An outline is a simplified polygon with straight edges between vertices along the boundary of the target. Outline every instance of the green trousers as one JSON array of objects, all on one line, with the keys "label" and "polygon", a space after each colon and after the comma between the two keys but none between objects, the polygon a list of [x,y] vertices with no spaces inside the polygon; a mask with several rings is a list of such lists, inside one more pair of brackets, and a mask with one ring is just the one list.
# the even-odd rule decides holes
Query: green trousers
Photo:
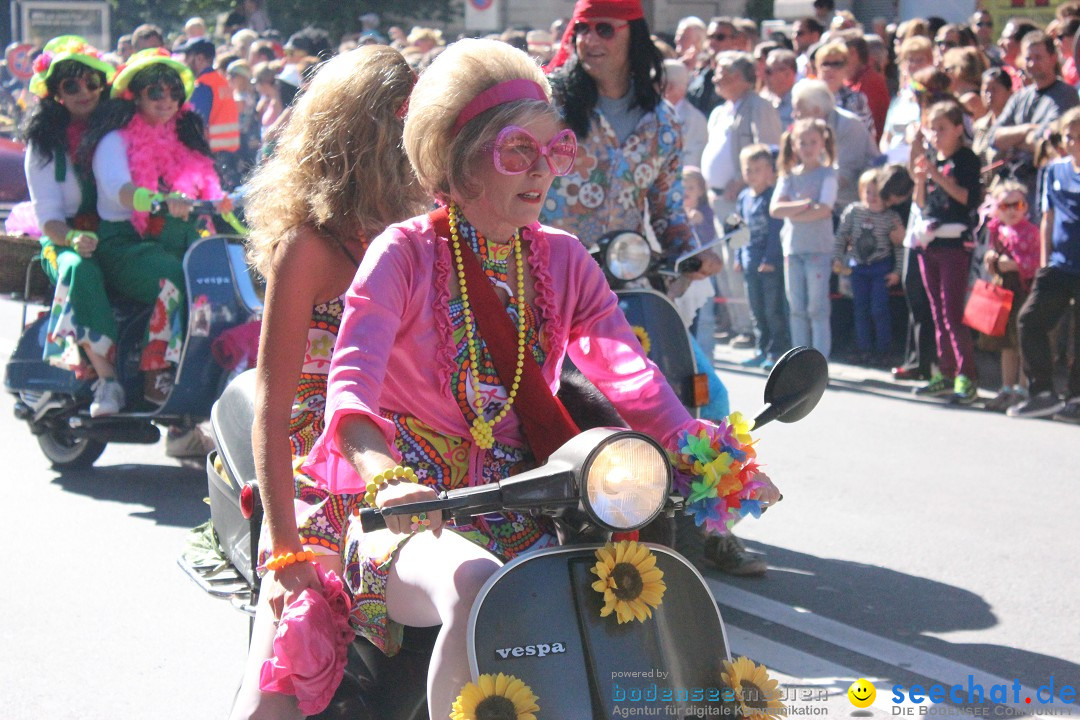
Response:
[{"label": "green trousers", "polygon": [[111,360],[114,352],[118,331],[106,291],[103,271],[96,257],[83,258],[72,247],[58,246],[44,236],[42,240],[42,266],[46,274],[56,287],[50,312],[43,358],[56,366],[77,372],[84,370],[80,347],[87,347],[96,354]]},{"label": "green trousers", "polygon": [[107,291],[111,294],[154,306],[140,366],[145,371],[165,369],[179,361],[186,319],[184,291],[185,287],[182,259],[188,247],[198,236],[194,223],[167,217],[161,234],[156,239],[143,239],[130,222],[101,221],[98,232],[99,246],[94,255],[101,267]]}]

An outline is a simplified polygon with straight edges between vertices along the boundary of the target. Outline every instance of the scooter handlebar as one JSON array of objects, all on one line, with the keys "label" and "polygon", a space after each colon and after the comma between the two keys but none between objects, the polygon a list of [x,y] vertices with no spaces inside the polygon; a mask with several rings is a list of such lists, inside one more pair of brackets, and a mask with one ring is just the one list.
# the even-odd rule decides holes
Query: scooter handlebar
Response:
[{"label": "scooter handlebar", "polygon": [[[219,211],[214,201],[210,200],[202,200],[191,202],[191,215],[199,215],[214,214]],[[152,202],[150,212],[154,214],[167,210],[166,198],[161,198]]]},{"label": "scooter handlebar", "polygon": [[362,531],[366,533],[372,532],[386,528],[386,524],[385,519],[379,510],[372,508],[366,508],[359,511],[358,516]]}]

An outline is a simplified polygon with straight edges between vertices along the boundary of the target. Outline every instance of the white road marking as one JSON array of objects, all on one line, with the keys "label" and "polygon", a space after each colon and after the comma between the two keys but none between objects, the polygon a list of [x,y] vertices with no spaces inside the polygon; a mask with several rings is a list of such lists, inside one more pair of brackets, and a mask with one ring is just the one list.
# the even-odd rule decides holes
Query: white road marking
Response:
[{"label": "white road marking", "polygon": [[[1011,699],[1014,679],[1006,679],[976,668],[885,638],[866,632],[815,613],[807,609],[787,605],[737,588],[710,577],[705,578],[719,604],[782,625],[812,637],[886,663],[912,674],[932,679],[947,688],[957,684],[963,685],[965,698],[969,674],[973,683],[983,687],[983,700],[989,703],[988,695],[993,685],[1005,685]],[[1077,704],[1038,704],[1036,689],[1021,685],[1019,702],[994,703],[1030,712],[1042,710],[1076,711]],[[1024,698],[1032,698],[1031,704],[1024,704]]]}]

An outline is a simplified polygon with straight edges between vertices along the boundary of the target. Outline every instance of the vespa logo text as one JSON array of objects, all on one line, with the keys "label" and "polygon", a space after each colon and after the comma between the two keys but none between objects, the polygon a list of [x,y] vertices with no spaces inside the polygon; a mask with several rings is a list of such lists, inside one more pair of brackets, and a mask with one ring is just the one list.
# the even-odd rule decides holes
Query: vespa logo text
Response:
[{"label": "vespa logo text", "polygon": [[496,649],[496,653],[503,659],[527,657],[533,656],[542,658],[549,654],[557,654],[566,652],[564,644],[560,642],[549,644],[543,644],[520,646],[510,648]]}]

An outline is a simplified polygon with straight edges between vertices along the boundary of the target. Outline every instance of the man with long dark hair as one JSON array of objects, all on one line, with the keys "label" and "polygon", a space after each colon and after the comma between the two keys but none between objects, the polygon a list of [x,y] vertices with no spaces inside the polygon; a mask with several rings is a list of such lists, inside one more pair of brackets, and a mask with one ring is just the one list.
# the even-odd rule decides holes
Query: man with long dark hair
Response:
[{"label": "man with long dark hair", "polygon": [[578,135],[578,158],[570,175],[555,180],[544,206],[541,221],[576,234],[587,246],[613,230],[628,230],[642,233],[646,203],[653,232],[665,251],[680,253],[692,247],[692,234],[682,206],[681,161],[682,137],[674,110],[662,101],[664,79],[662,57],[651,41],[639,0],[579,0],[561,46],[549,69],[555,98],[569,127]]},{"label": "man with long dark hair", "polygon": [[[540,222],[572,232],[588,246],[611,231],[626,230],[642,233],[647,210],[652,231],[665,252],[679,254],[695,243],[683,206],[681,128],[671,104],[663,102],[664,78],[662,57],[653,44],[639,0],[579,0],[558,52],[550,65],[554,99],[568,125],[577,135],[579,147],[574,167],[568,175],[555,178],[541,211]],[[707,540],[704,559],[723,571],[741,575],[764,573],[766,566],[760,558],[749,556],[731,534]],[[705,251],[700,276],[713,275],[723,265],[712,251]],[[726,392],[717,377],[710,387],[724,407],[718,414],[727,415]]]}]

